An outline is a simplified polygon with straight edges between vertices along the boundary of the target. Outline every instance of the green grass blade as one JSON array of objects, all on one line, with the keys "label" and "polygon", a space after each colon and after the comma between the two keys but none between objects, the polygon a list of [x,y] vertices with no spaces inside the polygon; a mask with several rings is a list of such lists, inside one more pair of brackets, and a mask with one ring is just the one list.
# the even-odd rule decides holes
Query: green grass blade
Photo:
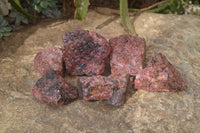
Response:
[{"label": "green grass blade", "polygon": [[121,20],[125,30],[128,34],[135,35],[136,35],[131,23],[129,18],[128,11],[128,0],[120,0],[120,14]]},{"label": "green grass blade", "polygon": [[80,20],[84,20],[87,14],[89,2],[89,0],[74,0],[74,2],[76,9],[74,18]]}]

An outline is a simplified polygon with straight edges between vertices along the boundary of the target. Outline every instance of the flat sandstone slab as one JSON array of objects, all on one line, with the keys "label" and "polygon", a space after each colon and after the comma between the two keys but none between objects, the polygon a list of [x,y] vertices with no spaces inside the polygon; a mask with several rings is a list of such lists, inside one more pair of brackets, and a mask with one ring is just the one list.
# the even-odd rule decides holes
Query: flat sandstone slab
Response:
[{"label": "flat sandstone slab", "polygon": [[[101,15],[93,11],[89,11],[86,21],[82,22],[77,20],[69,20],[43,21],[38,24],[21,30],[16,32],[13,32],[11,36],[0,42],[0,103],[0,132],[43,132],[47,133],[80,132],[168,132],[200,132],[200,112],[200,60],[199,61],[200,53],[200,29],[200,17],[196,16],[176,15],[167,15],[148,13],[141,14],[136,20],[134,24],[136,31],[140,37],[145,38],[146,44],[146,60],[148,61],[153,53],[161,53],[167,56],[168,59],[181,74],[187,85],[185,90],[178,93],[170,92],[155,93],[139,90],[132,95],[128,95],[126,103],[120,107],[114,107],[102,102],[86,102],[79,100],[73,102],[67,105],[56,107],[44,104],[35,99],[31,94],[31,90],[35,83],[41,76],[38,72],[34,70],[33,64],[34,58],[40,49],[44,49],[54,47],[62,47],[62,35],[67,31],[73,31],[77,29],[83,29],[96,32],[102,35],[108,40],[113,37],[125,34],[124,30],[120,23],[120,17]],[[66,79],[76,86],[77,77],[67,76]],[[100,29],[95,29],[100,25],[109,19],[113,19],[110,24],[105,25]]]}]

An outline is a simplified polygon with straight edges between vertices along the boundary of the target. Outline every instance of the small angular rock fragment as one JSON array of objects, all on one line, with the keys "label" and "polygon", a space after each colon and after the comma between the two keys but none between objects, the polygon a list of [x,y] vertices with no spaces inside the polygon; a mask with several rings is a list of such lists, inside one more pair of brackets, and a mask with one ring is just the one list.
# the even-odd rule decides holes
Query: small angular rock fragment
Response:
[{"label": "small angular rock fragment", "polygon": [[54,105],[60,105],[64,103],[67,103],[77,98],[78,98],[78,93],[77,88],[73,86],[67,82],[58,74],[55,71],[51,70],[48,72],[39,79],[34,86],[32,90],[32,94],[38,99],[46,103]]},{"label": "small angular rock fragment", "polygon": [[134,80],[135,88],[137,89],[141,89],[149,91],[171,91],[173,92],[183,90],[186,85],[186,84],[182,78],[181,75],[167,59],[165,56],[160,53],[152,55],[152,56],[147,67],[141,71],[141,73],[137,75],[135,81]]},{"label": "small angular rock fragment", "polygon": [[61,75],[63,75],[63,63],[62,50],[59,48],[56,47],[52,48],[41,50],[38,52],[34,60],[34,67],[37,71],[43,75],[47,73],[50,69],[54,69],[53,70],[58,72]]},{"label": "small angular rock fragment", "polygon": [[90,32],[86,30],[76,30],[73,32],[69,32],[64,34],[63,37],[63,55],[66,69],[67,73],[71,74],[72,75],[98,75],[103,73],[105,68],[105,64],[111,51],[111,49],[110,45],[106,40],[105,38],[94,32]]},{"label": "small angular rock fragment", "polygon": [[126,100],[126,93],[128,88],[130,77],[128,74],[123,74],[125,75],[113,75],[108,77],[114,79],[117,83],[117,88],[113,90],[113,95],[111,99],[107,100],[104,101],[106,102],[113,105],[118,106],[120,106],[124,104]]},{"label": "small angular rock fragment", "polygon": [[113,93],[113,89],[117,87],[116,84],[115,80],[99,75],[98,76],[86,77],[80,77],[79,80],[79,94],[80,98],[87,101],[88,100],[100,100],[100,101],[104,100],[108,100],[112,97]]},{"label": "small angular rock fragment", "polygon": [[142,70],[144,61],[145,47],[145,40],[142,38],[135,36],[128,35],[124,34],[126,35],[122,35],[110,39],[109,42],[111,45],[113,50],[111,54],[110,60],[111,72],[113,74],[121,74],[126,73],[134,76],[140,72]]},{"label": "small angular rock fragment", "polygon": [[126,98],[126,93],[128,85],[129,77],[130,76],[126,75],[120,76],[122,75],[106,77],[99,75],[97,76],[87,77],[83,77],[79,78],[79,95],[82,99],[87,101],[90,100],[95,100],[104,101],[108,103],[116,106],[120,106],[124,104]]}]

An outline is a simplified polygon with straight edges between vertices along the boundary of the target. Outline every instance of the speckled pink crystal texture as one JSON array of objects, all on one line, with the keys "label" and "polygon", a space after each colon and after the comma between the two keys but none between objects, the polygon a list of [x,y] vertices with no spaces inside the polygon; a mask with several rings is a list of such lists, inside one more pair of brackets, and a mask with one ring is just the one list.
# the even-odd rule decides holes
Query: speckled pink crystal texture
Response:
[{"label": "speckled pink crystal texture", "polygon": [[99,75],[97,76],[87,77],[83,77],[79,78],[79,94],[80,98],[87,101],[91,100],[95,100],[104,101],[108,103],[116,106],[120,106],[123,105],[126,99],[126,93],[129,81],[129,76],[127,75],[119,75],[106,77],[104,76]]},{"label": "speckled pink crystal texture", "polygon": [[112,51],[110,59],[111,73],[114,74],[122,74],[126,73],[134,76],[140,72],[142,70],[144,61],[145,47],[145,40],[142,38],[135,36],[128,35],[124,34],[126,35],[121,35],[117,37],[111,38],[109,41],[112,47]]},{"label": "speckled pink crystal texture", "polygon": [[90,32],[86,30],[76,30],[73,32],[68,32],[63,35],[63,54],[66,70],[67,73],[71,75],[98,75],[103,73],[105,68],[105,64],[108,58],[111,51],[111,48],[109,44],[104,37],[94,32]]},{"label": "speckled pink crystal texture", "polygon": [[32,94],[39,100],[49,104],[56,105],[62,105],[63,103],[67,103],[73,100],[78,98],[78,93],[77,88],[73,86],[66,81],[56,72],[52,70],[51,70],[48,72],[39,79],[34,86],[32,90]]},{"label": "speckled pink crystal texture", "polygon": [[40,74],[44,75],[45,74],[51,69],[53,69],[53,70],[58,72],[59,74],[63,75],[63,63],[62,50],[60,48],[54,47],[55,48],[44,49],[39,51],[36,56],[34,60],[34,66],[35,70],[37,70]]},{"label": "speckled pink crystal texture", "polygon": [[111,99],[107,100],[104,101],[115,106],[121,106],[125,103],[126,99],[126,94],[127,92],[130,79],[130,76],[127,74],[121,74],[119,75],[110,75],[109,78],[113,78],[111,79],[115,80],[116,84],[117,87],[113,90],[113,94]]},{"label": "speckled pink crystal texture", "polygon": [[157,54],[152,55],[151,59],[148,64],[148,66],[137,75],[135,81],[134,81],[136,90],[137,89],[140,89],[150,91],[179,91],[184,89],[185,86],[186,88],[186,84],[181,76],[181,75],[167,59],[166,56],[165,56],[160,53],[159,53]]}]

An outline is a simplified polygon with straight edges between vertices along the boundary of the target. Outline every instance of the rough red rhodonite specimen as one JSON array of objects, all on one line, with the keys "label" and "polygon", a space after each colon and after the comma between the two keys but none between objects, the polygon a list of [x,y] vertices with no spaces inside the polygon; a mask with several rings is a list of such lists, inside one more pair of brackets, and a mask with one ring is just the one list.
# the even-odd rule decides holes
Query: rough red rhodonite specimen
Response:
[{"label": "rough red rhodonite specimen", "polygon": [[128,35],[124,34],[126,35],[122,35],[110,39],[109,42],[111,45],[113,50],[111,54],[110,60],[111,72],[113,74],[120,74],[127,73],[134,76],[140,72],[142,70],[145,57],[144,58],[145,50],[145,40],[142,38],[135,36]]},{"label": "rough red rhodonite specimen", "polygon": [[105,64],[111,51],[111,49],[110,45],[106,40],[105,38],[98,34],[94,32],[90,32],[86,30],[76,30],[73,32],[68,32],[63,35],[63,54],[66,70],[66,72],[72,75],[98,75],[103,73],[105,68]]},{"label": "rough red rhodonite specimen", "polygon": [[141,71],[141,73],[137,75],[135,81],[134,81],[136,90],[137,89],[141,89],[149,91],[171,91],[175,92],[176,91],[183,90],[186,85],[186,84],[182,78],[181,75],[167,59],[165,56],[160,53],[152,55],[152,56],[147,67]]},{"label": "rough red rhodonite specimen", "polygon": [[118,106],[120,106],[124,104],[126,100],[126,94],[128,87],[130,79],[130,76],[127,74],[123,74],[125,75],[112,75],[108,77],[111,78],[115,80],[117,85],[117,88],[114,89],[113,94],[111,99],[107,100],[104,101],[106,102],[113,105]]},{"label": "rough red rhodonite specimen", "polygon": [[79,94],[80,98],[87,101],[91,100],[95,100],[104,101],[108,103],[116,106],[120,106],[124,104],[126,97],[126,92],[128,87],[129,77],[128,75],[122,75],[106,77],[104,76],[99,75],[97,76],[87,77],[83,77],[79,78]]},{"label": "rough red rhodonite specimen", "polygon": [[54,69],[53,70],[58,72],[59,74],[63,75],[63,63],[62,50],[59,48],[56,47],[52,48],[41,50],[38,52],[34,60],[34,67],[37,71],[43,75],[47,73],[50,69]]},{"label": "rough red rhodonite specimen", "polygon": [[34,86],[32,90],[32,94],[38,99],[46,103],[56,105],[60,105],[64,103],[67,103],[73,100],[78,98],[78,93],[77,88],[73,86],[67,82],[56,72],[52,70],[51,70],[48,72],[39,79]]}]

